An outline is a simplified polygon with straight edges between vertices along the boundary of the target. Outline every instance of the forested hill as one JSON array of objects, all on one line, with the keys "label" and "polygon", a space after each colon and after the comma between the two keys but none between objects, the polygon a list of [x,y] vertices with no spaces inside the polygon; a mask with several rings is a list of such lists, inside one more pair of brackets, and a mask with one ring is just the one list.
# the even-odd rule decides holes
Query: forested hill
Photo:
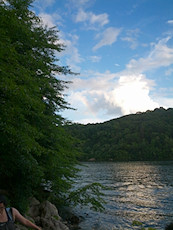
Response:
[{"label": "forested hill", "polygon": [[150,160],[173,160],[173,108],[166,109],[160,108],[153,111],[149,111],[142,113],[133,114],[125,116],[102,123],[94,124],[80,125],[82,124],[74,124],[68,127],[68,129],[72,135],[80,140],[79,148],[82,153],[80,160],[90,160],[90,159],[98,161],[111,161],[133,161],[137,160],[141,161]]}]

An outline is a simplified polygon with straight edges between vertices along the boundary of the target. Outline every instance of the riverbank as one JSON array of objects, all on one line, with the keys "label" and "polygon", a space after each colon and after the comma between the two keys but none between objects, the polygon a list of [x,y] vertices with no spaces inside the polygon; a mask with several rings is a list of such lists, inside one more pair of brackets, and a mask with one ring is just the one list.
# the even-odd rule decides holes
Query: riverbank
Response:
[{"label": "riverbank", "polygon": [[[60,215],[59,216],[58,210],[55,205],[49,202],[50,201],[45,201],[41,203],[37,200],[38,199],[33,198],[31,200],[30,198],[30,203],[28,211],[26,215],[26,218],[30,220],[39,226],[42,227],[42,230],[69,230],[71,229],[68,223],[69,222],[64,221]],[[16,226],[16,230],[26,230],[29,229],[17,223]]]}]

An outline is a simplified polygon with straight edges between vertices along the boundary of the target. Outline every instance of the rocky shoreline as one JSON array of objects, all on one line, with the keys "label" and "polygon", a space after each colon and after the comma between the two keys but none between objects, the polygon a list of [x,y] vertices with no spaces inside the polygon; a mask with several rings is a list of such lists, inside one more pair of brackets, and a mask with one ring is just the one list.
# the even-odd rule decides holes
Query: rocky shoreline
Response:
[{"label": "rocky shoreline", "polygon": [[[45,201],[41,203],[37,200],[37,199],[33,198],[30,200],[30,204],[26,217],[27,218],[38,225],[39,226],[41,226],[43,230],[70,230],[68,222],[64,221],[59,215],[58,210],[55,205],[49,202],[50,201]],[[16,230],[26,230],[29,229],[17,223],[16,226]]]}]

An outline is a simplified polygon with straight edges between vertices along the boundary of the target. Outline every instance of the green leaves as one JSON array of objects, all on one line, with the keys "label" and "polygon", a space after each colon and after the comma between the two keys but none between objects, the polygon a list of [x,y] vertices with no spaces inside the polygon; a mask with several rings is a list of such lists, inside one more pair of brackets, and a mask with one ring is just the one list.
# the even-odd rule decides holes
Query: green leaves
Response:
[{"label": "green leaves", "polygon": [[100,124],[92,124],[84,125],[76,124],[66,127],[69,131],[75,138],[79,138],[80,142],[81,143],[79,147],[83,154],[81,157],[81,160],[88,160],[94,158],[99,161],[132,161],[139,160],[143,161],[147,160],[173,160],[173,118],[172,120],[173,113],[173,109],[163,110],[165,109],[161,108],[153,111],[149,111],[145,113],[129,115]]},{"label": "green leaves", "polygon": [[63,193],[67,193],[71,186],[72,182],[71,178],[75,175],[76,171],[75,167],[76,161],[76,151],[72,149],[73,141],[64,131],[62,127],[65,121],[58,112],[68,107],[68,103],[64,100],[63,91],[67,83],[59,79],[59,74],[71,74],[71,72],[67,67],[59,66],[55,53],[60,52],[65,48],[58,42],[58,32],[55,28],[49,29],[40,24],[40,20],[33,12],[28,9],[32,2],[29,0],[9,0],[7,1],[0,1],[0,75],[1,82],[0,87],[0,128],[1,132],[0,139],[1,158],[0,179],[1,187],[9,192],[12,204],[22,210],[26,209],[27,203],[27,198],[32,195],[41,196],[42,184],[51,182],[51,189],[53,194],[57,194],[55,199],[61,199]]},{"label": "green leaves", "polygon": [[79,188],[79,189],[76,190],[71,192],[68,198],[69,202],[74,206],[78,205],[85,206],[89,205],[91,209],[95,210],[96,211],[103,211],[104,209],[103,203],[104,204],[105,204],[104,195],[100,190],[106,189],[105,186],[104,186],[99,183],[92,183]]},{"label": "green leaves", "polygon": [[58,78],[62,74],[72,74],[68,67],[59,66],[56,56],[56,52],[61,52],[65,47],[58,43],[58,31],[54,28],[49,29],[41,24],[41,20],[32,12],[28,8],[33,1],[27,0],[8,0],[0,3],[0,77],[1,81],[0,88],[0,127],[1,131],[0,142],[1,153],[0,158],[1,162],[0,177],[1,188],[7,190],[10,196],[11,204],[23,211],[27,208],[28,197],[35,195],[40,199],[49,199],[55,201],[58,205],[68,201],[75,203],[79,202],[85,205],[90,203],[92,208],[102,209],[102,195],[99,191],[100,184],[92,184],[79,189],[71,193],[73,179],[78,171],[75,167],[77,160],[78,153],[76,149],[76,139],[72,138],[64,128],[66,123],[65,119],[58,113],[62,110],[68,108],[68,104],[64,99],[63,94],[64,88],[67,88],[67,83]]}]

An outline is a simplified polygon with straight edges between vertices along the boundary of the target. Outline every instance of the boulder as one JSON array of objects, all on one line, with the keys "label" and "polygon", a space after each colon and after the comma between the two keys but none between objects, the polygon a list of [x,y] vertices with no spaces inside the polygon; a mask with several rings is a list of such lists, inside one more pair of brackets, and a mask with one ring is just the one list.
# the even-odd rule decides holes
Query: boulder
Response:
[{"label": "boulder", "polygon": [[69,229],[62,221],[58,220],[57,220],[53,217],[48,218],[50,219],[45,218],[41,218],[42,229],[43,228],[45,230],[56,230],[54,229],[59,230],[69,230]]},{"label": "boulder", "polygon": [[48,201],[46,201],[40,204],[40,226],[42,226],[42,229],[45,230],[69,230],[69,229],[63,222],[62,218],[59,216],[57,208],[53,204]]},{"label": "boulder", "polygon": [[35,198],[31,198],[30,201],[29,209],[27,213],[28,215],[29,216],[33,218],[34,219],[38,217],[39,215],[40,217],[40,202]]},{"label": "boulder", "polygon": [[[58,211],[55,205],[54,205],[48,201],[45,201],[41,203],[37,200],[34,198],[33,197],[30,201],[30,203],[29,210],[28,210],[26,218],[31,220],[31,221],[36,223],[37,225],[42,227],[42,230],[69,230],[69,229],[65,224],[60,216],[59,217]],[[23,226],[19,225],[16,225],[16,230],[27,230],[27,228]]]},{"label": "boulder", "polygon": [[49,219],[49,218],[54,217],[59,220],[61,219],[61,218],[58,213],[58,211],[55,205],[54,205],[48,201],[46,201],[40,204],[40,216],[44,218]]}]

